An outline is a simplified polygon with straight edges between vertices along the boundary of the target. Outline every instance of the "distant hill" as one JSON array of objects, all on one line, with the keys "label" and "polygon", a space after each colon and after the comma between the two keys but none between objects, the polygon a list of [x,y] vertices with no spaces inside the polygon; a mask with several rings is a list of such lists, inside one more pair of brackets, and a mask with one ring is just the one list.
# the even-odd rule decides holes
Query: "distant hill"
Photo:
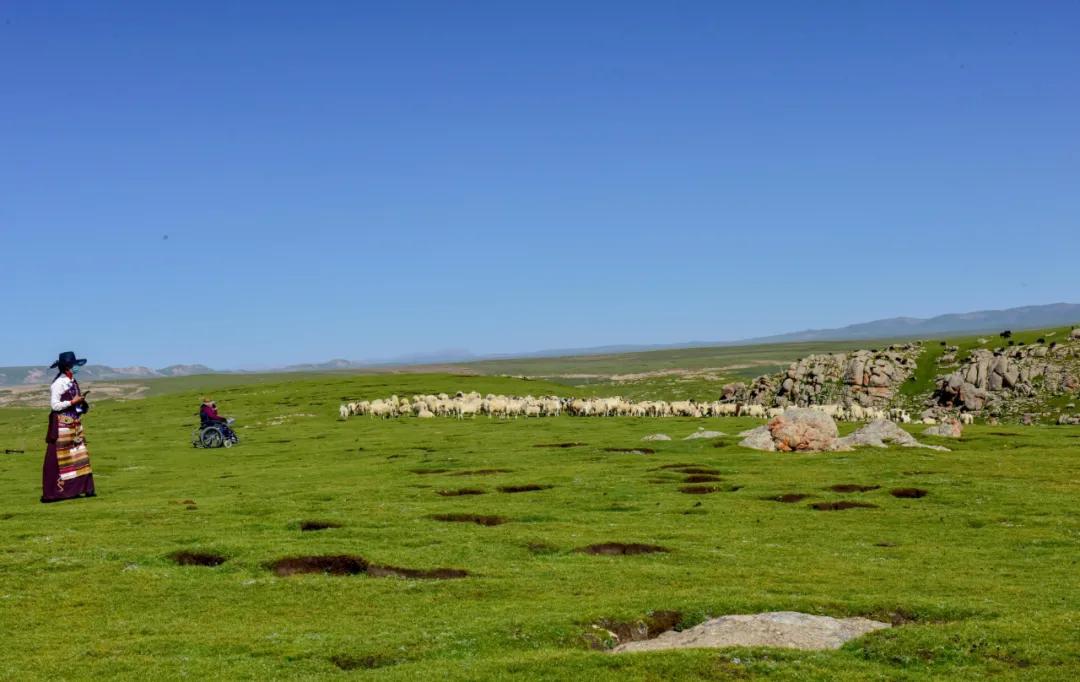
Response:
[{"label": "distant hill", "polygon": [[[142,379],[186,376],[216,373],[214,369],[198,364],[192,365],[172,365],[158,370],[139,366],[116,368],[103,365],[86,365],[80,372],[80,378],[91,380],[111,380]],[[56,370],[45,367],[0,367],[0,386],[10,386],[44,384],[49,383],[56,374]]]},{"label": "distant hill", "polygon": [[815,341],[835,341],[869,339],[911,338],[949,334],[970,334],[998,332],[1008,329],[1030,329],[1056,327],[1080,323],[1080,304],[1056,303],[1047,305],[1021,307],[999,310],[988,310],[955,314],[947,314],[929,318],[895,317],[830,329],[817,329],[749,339],[739,344],[779,343]]},{"label": "distant hill", "polygon": [[[489,363],[502,360],[546,359],[628,354],[655,351],[777,344],[923,338],[956,335],[988,334],[1010,329],[1016,330],[1061,327],[1080,323],[1080,304],[1057,303],[1053,304],[943,315],[930,318],[895,317],[830,329],[813,329],[737,341],[690,341],[679,343],[644,345],[615,345],[581,348],[569,348],[478,356],[460,348],[413,354],[390,359],[359,362],[342,359],[259,370],[263,372],[313,372],[427,366],[442,364]],[[83,371],[82,377],[95,380],[132,380],[220,373],[206,366],[196,365],[174,365],[159,369],[138,366],[118,368],[89,364]],[[47,383],[55,374],[44,367],[0,367],[0,387]]]}]

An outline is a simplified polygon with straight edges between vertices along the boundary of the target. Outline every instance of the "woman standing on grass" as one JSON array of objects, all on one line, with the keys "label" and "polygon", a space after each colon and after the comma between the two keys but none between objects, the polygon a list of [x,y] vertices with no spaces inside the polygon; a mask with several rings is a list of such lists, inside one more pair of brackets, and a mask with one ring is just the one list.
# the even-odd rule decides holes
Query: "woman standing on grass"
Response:
[{"label": "woman standing on grass", "polygon": [[46,438],[47,448],[43,466],[42,493],[41,502],[46,503],[82,496],[91,497],[95,495],[93,478],[88,451],[83,436],[81,417],[89,409],[75,376],[87,360],[77,358],[73,352],[60,353],[58,360],[50,368],[58,368],[58,374],[50,386],[50,403],[51,409],[48,432]]}]

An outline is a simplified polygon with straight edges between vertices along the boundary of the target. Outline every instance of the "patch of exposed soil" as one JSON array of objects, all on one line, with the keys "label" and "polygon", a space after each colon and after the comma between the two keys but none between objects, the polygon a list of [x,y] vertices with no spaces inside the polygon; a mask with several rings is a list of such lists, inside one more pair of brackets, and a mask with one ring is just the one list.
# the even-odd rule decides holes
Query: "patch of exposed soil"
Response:
[{"label": "patch of exposed soil", "polygon": [[708,474],[694,474],[683,479],[683,482],[688,483],[696,483],[719,482],[723,480],[721,477]]},{"label": "patch of exposed soil", "polygon": [[422,475],[439,474],[446,473],[451,471],[451,469],[441,468],[437,468],[435,469],[410,469],[411,473]]},{"label": "patch of exposed soil", "polygon": [[811,495],[799,493],[786,493],[780,495],[762,498],[763,500],[785,503],[796,503],[808,498]]},{"label": "patch of exposed soil", "polygon": [[400,577],[420,579],[441,579],[466,577],[469,573],[461,569],[413,569],[389,566],[380,566],[372,564],[361,557],[353,555],[324,555],[322,556],[299,556],[280,559],[266,566],[278,576],[285,577],[300,574],[322,574],[338,576],[365,574],[375,577]]},{"label": "patch of exposed soil", "polygon": [[605,555],[609,556],[618,555],[634,555],[656,553],[666,553],[671,551],[663,546],[635,543],[619,543],[603,543],[590,545],[579,549],[577,551],[593,555]]},{"label": "patch of exposed soil", "polygon": [[828,487],[828,489],[834,492],[842,493],[865,492],[880,489],[879,485],[840,484],[839,484]]},{"label": "patch of exposed soil", "polygon": [[432,519],[447,522],[452,522],[473,523],[485,526],[494,526],[503,524],[508,520],[503,517],[479,515],[463,513],[451,513],[447,514],[436,514],[431,516]]},{"label": "patch of exposed soil", "polygon": [[890,493],[893,497],[900,498],[911,498],[915,499],[924,497],[928,494],[926,490],[917,488],[895,488],[890,491]]},{"label": "patch of exposed soil", "polygon": [[[675,629],[682,620],[682,613],[675,611],[655,611],[638,620],[626,621],[611,619],[601,619],[592,625],[593,632],[586,633],[585,638],[590,648],[603,650],[620,643],[653,639],[665,632]],[[599,637],[597,631],[606,632],[607,637]]]},{"label": "patch of exposed soil", "polygon": [[342,527],[342,524],[336,522],[324,521],[307,520],[300,523],[300,531],[307,532],[317,531]]},{"label": "patch of exposed soil", "polygon": [[269,568],[277,575],[283,577],[299,574],[314,573],[321,573],[331,575],[354,575],[368,572],[369,564],[363,557],[348,555],[325,555],[323,556],[304,556],[283,558],[269,564]]},{"label": "patch of exposed soil", "polygon": [[460,488],[462,489],[438,490],[437,494],[444,497],[465,496],[481,495],[486,493],[484,490],[472,488]]},{"label": "patch of exposed soil", "polygon": [[329,658],[330,662],[340,669],[346,671],[362,669],[374,669],[396,665],[399,661],[391,658],[380,656],[366,656],[356,657],[348,655],[336,655]]},{"label": "patch of exposed soil", "polygon": [[178,565],[185,566],[199,566],[214,567],[222,564],[228,559],[220,555],[214,553],[193,551],[178,551],[168,556]]},{"label": "patch of exposed soil", "polygon": [[541,448],[566,448],[581,447],[587,445],[586,443],[574,442],[567,442],[563,443],[554,443],[536,444],[532,447]]},{"label": "patch of exposed soil", "polygon": [[525,485],[502,486],[497,487],[499,491],[505,493],[514,493],[545,490],[552,488],[555,486],[542,484],[523,484]]},{"label": "patch of exposed soil", "polygon": [[816,510],[823,511],[832,511],[856,508],[878,508],[877,505],[862,502],[850,501],[823,502],[811,503],[810,507]]}]

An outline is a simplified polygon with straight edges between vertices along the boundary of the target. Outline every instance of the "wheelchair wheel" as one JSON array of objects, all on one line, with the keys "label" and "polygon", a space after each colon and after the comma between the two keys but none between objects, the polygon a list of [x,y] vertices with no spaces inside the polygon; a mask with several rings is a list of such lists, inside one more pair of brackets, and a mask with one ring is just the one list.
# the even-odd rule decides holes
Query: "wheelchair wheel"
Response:
[{"label": "wheelchair wheel", "polygon": [[227,438],[223,439],[223,447],[228,448],[232,447],[233,443],[233,442],[230,438]]},{"label": "wheelchair wheel", "polygon": [[220,431],[213,429],[206,429],[201,436],[201,441],[204,448],[214,448],[221,447],[224,439]]}]

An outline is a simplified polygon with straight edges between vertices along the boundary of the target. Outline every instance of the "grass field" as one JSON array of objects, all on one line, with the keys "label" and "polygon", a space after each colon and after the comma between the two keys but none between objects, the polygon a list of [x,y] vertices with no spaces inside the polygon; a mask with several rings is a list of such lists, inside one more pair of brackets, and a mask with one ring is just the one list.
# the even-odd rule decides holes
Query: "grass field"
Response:
[{"label": "grass field", "polygon": [[[209,388],[195,378],[162,385],[147,400],[99,403],[85,421],[100,497],[48,505],[38,504],[46,410],[0,409],[0,454],[0,472],[0,675],[1,679],[254,679],[368,677],[380,679],[842,679],[1080,679],[1080,427],[970,427],[951,452],[900,450],[784,455],[743,450],[730,435],[717,442],[677,440],[702,426],[733,434],[756,423],[750,420],[559,419],[502,421],[335,419],[340,400],[462,389],[511,393],[568,393],[565,386],[490,377],[408,375],[279,377],[272,381],[211,384],[223,412],[237,418],[242,444],[230,450],[195,450],[188,445],[199,395]],[[717,615],[775,610],[878,617],[903,624],[831,651],[733,650],[614,655],[590,649],[585,637],[601,619],[632,620],[660,610],[679,611],[681,628]],[[309,575],[277,577],[265,565],[282,557],[355,554],[373,563],[414,569],[463,568],[470,576],[446,580]],[[681,493],[683,475],[661,466],[681,463],[717,469],[723,491],[702,496]],[[636,556],[594,556],[574,550],[601,541],[663,545],[669,552]],[[168,557],[178,551],[214,552],[227,560],[217,567],[178,566]],[[434,521],[436,513],[503,516],[507,523],[492,526]],[[642,436],[660,430],[677,439],[649,445],[654,454],[610,453],[607,448],[640,449]],[[808,503],[845,499],[872,503],[877,507],[815,512]],[[866,493],[838,494],[825,488],[842,482],[882,486]],[[927,497],[901,500],[888,494],[893,487],[922,487]],[[792,491],[812,496],[794,505],[761,499]],[[528,484],[553,486],[532,492],[499,493],[497,487]],[[332,522],[341,527],[303,533],[304,521]],[[437,491],[476,488],[484,494],[444,497]],[[579,442],[575,448],[534,447]]]}]

